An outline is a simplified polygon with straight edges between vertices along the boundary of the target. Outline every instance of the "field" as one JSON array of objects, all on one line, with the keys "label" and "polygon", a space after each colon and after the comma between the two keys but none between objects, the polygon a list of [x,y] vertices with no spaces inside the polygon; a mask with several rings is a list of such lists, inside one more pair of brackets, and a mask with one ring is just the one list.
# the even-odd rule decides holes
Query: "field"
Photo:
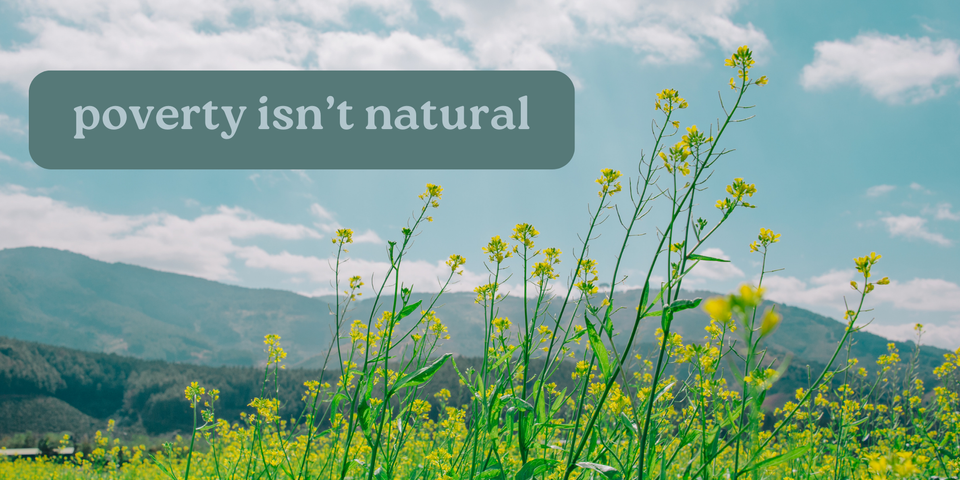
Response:
[{"label": "field", "polygon": [[[741,178],[732,179],[718,199],[705,187],[715,163],[731,152],[720,144],[727,130],[743,120],[749,91],[767,84],[767,77],[754,75],[752,51],[742,46],[724,63],[733,70],[718,123],[706,128],[682,125],[674,117],[689,105],[675,89],[656,93],[653,154],[641,161],[638,177],[627,179],[618,170],[602,169],[588,224],[566,284],[560,280],[562,251],[536,245],[539,233],[531,224],[519,223],[507,239],[495,235],[482,250],[490,282],[475,289],[477,309],[484,311],[483,358],[467,366],[437,348],[450,332],[435,310],[445,291],[418,301],[400,279],[414,237],[427,229],[444,195],[441,185],[427,184],[416,213],[388,248],[389,274],[374,285],[375,298],[369,311],[352,310],[367,279],[339,275],[354,233],[341,228],[333,240],[337,260],[334,329],[338,333],[319,362],[319,375],[302,383],[299,402],[282,400],[286,355],[279,335],[265,336],[266,367],[258,390],[237,422],[219,417],[220,391],[198,382],[185,383],[181,401],[188,409],[189,433],[155,448],[123,444],[113,436],[114,423],[95,434],[92,452],[71,457],[0,461],[0,478],[341,479],[606,479],[914,478],[947,477],[960,475],[959,352],[946,355],[934,371],[923,371],[920,360],[921,325],[913,351],[902,351],[893,344],[874,362],[861,364],[851,355],[853,335],[860,329],[873,291],[890,283],[882,273],[881,255],[869,251],[852,261],[861,278],[850,283],[854,301],[846,307],[846,327],[821,370],[807,372],[807,384],[771,410],[767,395],[790,369],[790,358],[777,357],[764,343],[783,321],[780,312],[763,304],[763,277],[773,269],[781,236],[766,228],[744,240],[761,261],[758,285],[746,284],[730,295],[691,299],[680,296],[686,275],[703,262],[725,262],[700,253],[729,217],[749,208],[758,187]],[[627,304],[618,295],[620,263],[632,239],[642,232],[657,237],[638,302]],[[601,284],[589,244],[606,221],[623,226],[623,241],[609,283]],[[701,308],[711,320],[695,337],[682,338],[673,330],[675,314]],[[523,314],[509,319],[498,312],[507,279],[523,283]],[[428,389],[438,372],[452,365],[468,400],[452,403],[449,389]],[[640,326],[657,323],[655,350],[641,350]],[[456,278],[467,258],[451,254],[444,289]],[[614,326],[612,316],[623,309],[634,319]],[[647,227],[648,216],[667,219],[656,227]]]}]

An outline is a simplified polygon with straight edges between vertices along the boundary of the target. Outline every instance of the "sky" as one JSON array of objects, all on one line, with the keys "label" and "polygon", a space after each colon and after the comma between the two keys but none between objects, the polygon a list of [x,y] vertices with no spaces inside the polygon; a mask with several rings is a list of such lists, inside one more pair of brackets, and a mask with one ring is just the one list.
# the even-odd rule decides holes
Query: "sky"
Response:
[{"label": "sky", "polygon": [[[747,92],[755,119],[733,125],[721,145],[736,150],[719,161],[698,208],[712,222],[720,216],[712,205],[735,176],[756,184],[755,209],[736,211],[702,253],[732,260],[729,264],[699,265],[684,285],[723,293],[759,279],[761,257],[747,248],[763,227],[783,235],[770,251],[764,284],[768,298],[842,319],[845,298],[853,303],[854,258],[876,251],[883,256],[873,271],[892,280],[867,297],[869,330],[892,338],[911,339],[915,322],[925,325],[923,342],[951,349],[960,348],[960,188],[960,135],[960,4],[953,2],[828,2],[553,0],[544,1],[388,0],[345,1],[185,0],[0,0],[0,248],[43,246],[73,251],[103,261],[128,263],[247,287],[284,289],[308,295],[331,294],[331,234],[344,226],[356,231],[346,272],[369,277],[386,269],[386,240],[398,240],[427,182],[444,186],[441,205],[412,247],[404,276],[418,291],[435,291],[450,253],[467,257],[466,271],[453,290],[470,290],[488,279],[481,249],[494,234],[508,238],[515,223],[531,223],[540,231],[536,247],[559,247],[569,268],[598,197],[594,181],[602,168],[614,168],[635,179],[641,155],[651,156],[655,92],[674,87],[691,104],[677,119],[704,128],[722,115],[717,94],[731,98],[724,59],[743,44],[755,50],[755,75],[767,75],[770,84]],[[46,170],[34,164],[29,155],[28,85],[42,70],[176,70],[540,69],[564,71],[576,84],[576,154],[567,166],[554,170],[351,170],[348,162],[339,170]],[[641,284],[664,203],[638,227],[648,235],[633,240],[623,268],[625,288]],[[614,216],[603,225],[589,255],[599,261],[601,276],[609,276],[622,232]]]}]

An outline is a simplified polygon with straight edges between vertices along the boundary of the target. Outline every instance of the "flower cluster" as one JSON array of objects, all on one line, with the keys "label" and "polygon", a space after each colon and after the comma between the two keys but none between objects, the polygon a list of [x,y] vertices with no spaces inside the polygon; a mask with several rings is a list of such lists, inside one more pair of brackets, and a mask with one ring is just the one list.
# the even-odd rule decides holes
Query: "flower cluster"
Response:
[{"label": "flower cluster", "polygon": [[602,187],[598,193],[600,197],[606,196],[611,196],[618,192],[620,192],[622,188],[618,180],[621,176],[621,172],[609,169],[601,169],[601,176],[595,181]]},{"label": "flower cluster", "polygon": [[680,97],[676,89],[665,89],[656,94],[657,98],[655,105],[655,110],[660,110],[669,115],[674,109],[684,109],[688,107],[687,101],[681,97]]},{"label": "flower cluster", "polygon": [[770,244],[779,242],[781,234],[775,234],[772,230],[761,228],[758,236],[758,240],[751,243],[750,248],[751,252],[758,252],[761,247],[765,248],[769,246]]},{"label": "flower cluster", "polygon": [[279,368],[284,369],[286,365],[279,365],[282,360],[286,358],[287,354],[279,344],[280,336],[275,334],[269,334],[264,337],[264,344],[267,346],[266,351],[268,355],[267,367],[277,364]]},{"label": "flower cluster", "polygon": [[483,247],[482,251],[487,254],[490,262],[501,263],[512,255],[509,249],[509,244],[501,239],[499,235],[492,237],[487,246]]},{"label": "flower cluster", "polygon": [[460,255],[452,254],[446,262],[445,261],[446,265],[450,267],[452,272],[462,275],[463,271],[462,269],[458,271],[458,268],[466,263],[465,258]]},{"label": "flower cluster", "polygon": [[716,208],[720,209],[726,215],[733,211],[737,206],[741,206],[749,208],[755,208],[755,206],[742,200],[745,197],[751,197],[757,192],[755,184],[748,184],[741,178],[735,178],[733,183],[726,187],[727,192],[733,198],[726,198],[716,201]]},{"label": "flower cluster", "polygon": [[[511,238],[518,241],[527,249],[534,249],[534,244],[533,239],[539,235],[539,233],[532,225],[525,223],[520,223],[515,226]],[[518,253],[518,246],[514,246],[513,251]]]}]

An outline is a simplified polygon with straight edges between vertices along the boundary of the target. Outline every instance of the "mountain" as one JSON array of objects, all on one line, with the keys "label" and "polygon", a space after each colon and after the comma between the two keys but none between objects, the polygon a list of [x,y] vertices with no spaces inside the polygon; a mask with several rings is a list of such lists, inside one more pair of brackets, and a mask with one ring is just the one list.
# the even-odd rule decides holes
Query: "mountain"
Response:
[{"label": "mountain", "polygon": [[96,261],[85,256],[61,250],[28,247],[0,250],[0,335],[89,351],[123,354],[142,358],[215,365],[254,365],[263,355],[263,336],[272,332],[297,342],[284,344],[292,362],[324,350],[330,339],[328,305],[323,301],[280,290],[241,288],[188,276],[162,272],[125,264]]},{"label": "mountain", "polygon": [[[255,365],[263,361],[263,336],[270,333],[280,334],[289,365],[320,368],[323,352],[328,348],[333,321],[329,304],[333,298],[311,298],[280,290],[250,289],[118,263],[104,263],[75,253],[45,248],[0,249],[0,335],[57,346],[96,352],[116,353],[139,358],[210,365]],[[775,357],[791,356],[794,364],[826,363],[843,334],[845,324],[800,308],[770,303],[784,316],[780,327],[763,341]],[[448,293],[433,308],[449,330],[451,338],[439,347],[441,351],[472,357],[482,355],[484,312],[472,293]],[[613,319],[618,342],[624,343],[633,325],[640,290],[629,290],[617,294]],[[672,328],[688,342],[702,340],[709,317],[699,308],[678,313]],[[887,351],[888,340],[866,332],[856,332],[850,354],[866,366]],[[516,296],[507,296],[498,306],[497,316],[511,318],[515,331],[523,320],[523,300]],[[659,318],[647,318],[641,322],[637,339],[641,351],[652,350]],[[347,320],[368,319],[375,300],[369,292],[351,307]],[[925,365],[939,364],[944,350],[925,346],[920,349],[920,362]],[[689,298],[708,298],[716,293],[693,291],[684,293]],[[914,349],[911,343],[895,342],[904,357]],[[430,295],[414,294],[413,301],[422,300],[424,309],[431,301]],[[548,312],[557,314],[561,302],[555,299]],[[400,323],[416,321],[414,314]]]},{"label": "mountain", "polygon": [[[845,331],[846,324],[801,308],[773,302],[765,302],[761,309],[772,307],[783,316],[780,326],[762,342],[773,356],[778,358],[791,357],[792,362],[802,364],[810,363],[825,364],[829,361]],[[483,347],[484,308],[475,303],[475,295],[470,293],[443,294],[435,308],[436,314],[447,327],[451,338],[443,344],[442,350],[470,357],[481,356]],[[852,334],[851,358],[857,358],[861,365],[873,364],[879,356],[887,353],[888,344],[893,343],[905,359],[915,349],[912,342],[892,341],[871,333],[863,331]],[[623,348],[635,321],[636,308],[640,300],[641,290],[629,290],[616,293],[614,306],[619,307],[612,316],[618,348]],[[702,341],[706,334],[704,329],[710,322],[709,316],[700,308],[678,312],[670,330],[681,335],[685,343]],[[507,296],[498,306],[497,317],[507,317],[512,321],[514,336],[523,320],[523,297]],[[660,326],[659,316],[642,320],[638,330],[637,343],[641,351],[655,350],[656,331]],[[922,345],[918,353],[920,363],[931,368],[941,363],[946,350]],[[364,300],[354,303],[351,318],[367,319],[374,300],[364,295]],[[720,294],[706,291],[684,291],[684,298],[693,299],[698,298],[707,299]],[[431,296],[422,294],[412,296],[412,302],[420,300],[427,306],[431,301]],[[303,362],[299,365],[315,368],[320,366],[318,356]],[[549,314],[556,315],[562,302],[556,299],[547,310]],[[564,324],[568,321],[571,305],[564,315]],[[845,350],[838,359],[842,362],[846,358]],[[574,322],[583,325],[582,318]],[[533,300],[528,309],[533,310]],[[553,328],[552,320],[547,323]]]},{"label": "mountain", "polygon": [[[327,298],[312,298],[277,290],[243,288],[124,264],[100,262],[74,253],[44,248],[20,248],[0,251],[0,435],[26,430],[88,432],[103,427],[107,418],[119,418],[127,431],[156,434],[189,428],[187,405],[183,400],[183,387],[193,381],[221,390],[222,416],[236,419],[258,393],[264,370],[253,367],[263,362],[263,335],[276,332],[289,356],[284,363],[296,367],[283,372],[280,388],[290,410],[283,414],[296,414],[304,380],[319,379],[323,353],[329,344],[332,321]],[[781,404],[798,387],[808,385],[808,368],[815,375],[826,365],[846,327],[841,322],[792,306],[769,303],[784,316],[780,327],[764,341],[772,358],[790,358],[789,368],[766,397],[771,404]],[[471,293],[445,294],[433,309],[448,328],[451,338],[437,350],[462,355],[456,362],[462,369],[477,363],[483,347],[484,312]],[[933,386],[932,369],[941,363],[945,350],[889,340],[866,332],[857,332],[849,354],[873,372],[876,358],[887,352],[887,345],[894,342],[905,362],[916,350],[919,376]],[[632,289],[616,296],[613,321],[620,350],[633,325],[640,292]],[[701,309],[691,309],[678,314],[672,328],[688,342],[702,340],[709,318]],[[446,388],[453,392],[453,404],[470,398],[468,390],[460,387],[457,376],[449,363],[434,378],[427,390]],[[653,351],[658,318],[643,319],[638,330],[638,351],[646,357]],[[508,295],[499,305],[495,316],[511,318],[516,332],[523,319],[523,299]],[[369,318],[374,302],[369,293],[351,307],[346,321]],[[713,292],[684,292],[687,298],[709,298]],[[430,295],[416,294],[412,301],[423,300],[423,309],[433,300]],[[402,329],[416,321],[417,314],[401,320]],[[547,311],[557,314],[561,301],[554,301]],[[329,381],[336,372],[332,364],[324,376]],[[556,378],[569,380],[568,370]],[[845,351],[837,364],[845,362]]]}]

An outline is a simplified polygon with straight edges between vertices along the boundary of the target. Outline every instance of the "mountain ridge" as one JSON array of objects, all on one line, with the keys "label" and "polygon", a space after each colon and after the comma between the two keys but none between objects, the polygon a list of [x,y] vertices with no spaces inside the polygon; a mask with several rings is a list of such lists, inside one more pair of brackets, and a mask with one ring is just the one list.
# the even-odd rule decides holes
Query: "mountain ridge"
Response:
[{"label": "mountain ridge", "polygon": [[[140,358],[208,365],[256,365],[263,361],[263,335],[279,334],[291,365],[318,368],[316,360],[330,345],[333,318],[330,314],[330,297],[308,297],[292,292],[273,289],[253,289],[126,264],[101,262],[73,252],[36,247],[0,250],[0,335],[52,345],[95,352],[116,353]],[[779,328],[764,341],[774,354],[791,356],[800,361],[827,362],[847,326],[843,323],[798,307],[768,302],[785,317]],[[473,293],[445,293],[435,309],[452,337],[440,346],[445,351],[472,357],[481,355],[484,320],[483,308],[475,303]],[[867,332],[855,332],[852,355],[869,363],[886,352],[889,342],[901,349],[910,348],[911,342],[895,342]],[[622,342],[633,325],[640,290],[629,290],[619,293],[614,304],[624,307],[612,315],[618,342]],[[710,318],[699,308],[678,313],[672,328],[688,342],[702,340]],[[514,319],[515,329],[523,315],[521,298],[509,296],[499,304],[500,315]],[[640,326],[637,339],[640,347],[654,342],[658,319],[645,319]],[[373,300],[369,294],[353,304],[347,323],[355,318],[368,319]],[[920,348],[925,361],[934,362],[947,350],[924,346]],[[718,294],[705,291],[683,291],[685,298],[707,298]],[[414,294],[412,301],[422,300],[428,305],[432,294]],[[561,302],[555,299],[548,312],[555,315]]]}]

